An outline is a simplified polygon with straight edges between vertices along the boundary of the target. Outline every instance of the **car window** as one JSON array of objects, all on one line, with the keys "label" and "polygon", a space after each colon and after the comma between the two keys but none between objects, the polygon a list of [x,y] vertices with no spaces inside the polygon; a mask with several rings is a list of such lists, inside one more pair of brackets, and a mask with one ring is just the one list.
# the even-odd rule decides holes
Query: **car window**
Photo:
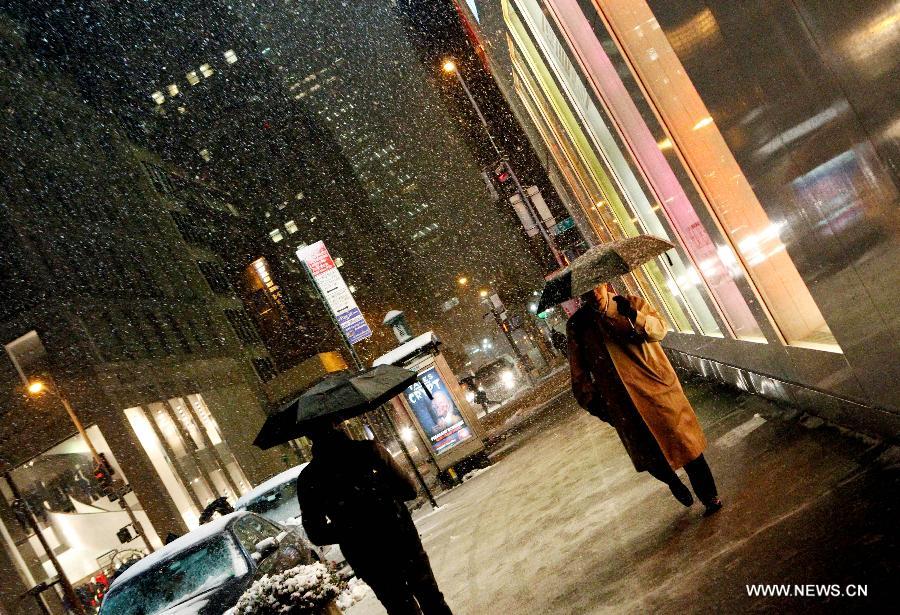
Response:
[{"label": "car window", "polygon": [[299,517],[301,513],[297,497],[296,486],[296,479],[287,481],[249,501],[244,508],[249,511],[257,513],[274,522],[283,523],[293,518]]},{"label": "car window", "polygon": [[188,600],[206,591],[214,589],[230,579],[246,574],[249,570],[246,560],[231,537],[220,535],[193,548],[185,551],[148,569],[139,575],[115,585],[103,600],[102,615],[154,615]]},{"label": "car window", "polygon": [[276,537],[285,530],[256,515],[248,515],[234,522],[232,528],[234,533],[241,545],[250,553],[255,552],[255,545],[259,542],[270,537]]}]

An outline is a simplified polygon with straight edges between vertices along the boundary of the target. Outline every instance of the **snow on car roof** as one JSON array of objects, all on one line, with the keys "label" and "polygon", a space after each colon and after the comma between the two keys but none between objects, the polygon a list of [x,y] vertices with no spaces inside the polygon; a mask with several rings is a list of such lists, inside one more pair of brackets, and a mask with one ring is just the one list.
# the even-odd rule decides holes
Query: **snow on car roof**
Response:
[{"label": "snow on car roof", "polygon": [[373,363],[373,367],[381,365],[393,365],[414,354],[430,344],[440,342],[439,338],[431,330],[401,345],[389,352],[376,359]]},{"label": "snow on car roof", "polygon": [[289,481],[296,479],[308,464],[308,462],[293,467],[270,478],[257,486],[239,498],[234,505],[234,509],[241,509],[247,506],[251,501]]},{"label": "snow on car roof", "polygon": [[145,572],[157,564],[167,560],[217,534],[222,533],[233,520],[252,513],[245,511],[237,511],[218,518],[191,531],[145,557],[131,566],[111,584],[110,589]]}]

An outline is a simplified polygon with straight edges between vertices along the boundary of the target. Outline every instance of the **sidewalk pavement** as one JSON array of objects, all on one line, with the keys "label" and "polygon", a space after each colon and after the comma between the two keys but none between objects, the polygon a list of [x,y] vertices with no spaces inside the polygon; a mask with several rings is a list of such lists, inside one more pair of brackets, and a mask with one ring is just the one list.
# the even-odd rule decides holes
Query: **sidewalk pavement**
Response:
[{"label": "sidewalk pavement", "polygon": [[[635,473],[613,429],[577,408],[568,394],[512,431],[493,452],[494,466],[440,497],[437,511],[426,506],[415,514],[439,584],[456,614],[604,613],[843,612],[870,611],[897,599],[892,593],[898,576],[900,485],[896,450],[804,419],[764,399],[702,382],[689,382],[684,385],[711,443],[706,453],[726,507],[712,518],[702,518],[700,504],[685,510],[664,487],[646,474]],[[749,597],[748,584],[788,584],[818,591],[805,585],[865,585],[869,597]],[[385,613],[373,598],[348,609],[349,615]]]}]

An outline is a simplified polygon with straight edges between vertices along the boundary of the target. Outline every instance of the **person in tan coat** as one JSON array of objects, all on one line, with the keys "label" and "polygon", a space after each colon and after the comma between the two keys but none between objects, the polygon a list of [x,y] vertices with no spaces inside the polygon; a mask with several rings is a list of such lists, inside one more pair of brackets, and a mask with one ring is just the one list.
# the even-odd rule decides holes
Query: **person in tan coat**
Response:
[{"label": "person in tan coat", "polygon": [[659,343],[668,332],[664,319],[650,304],[637,296],[618,296],[610,283],[582,296],[583,305],[567,322],[568,353],[573,391],[578,403],[589,412],[615,428],[637,471],[646,471],[668,485],[674,496],[687,507],[694,503],[691,493],[674,471],[683,467],[699,500],[705,505],[707,516],[723,507],[711,472],[703,455],[706,439],[672,366]]}]

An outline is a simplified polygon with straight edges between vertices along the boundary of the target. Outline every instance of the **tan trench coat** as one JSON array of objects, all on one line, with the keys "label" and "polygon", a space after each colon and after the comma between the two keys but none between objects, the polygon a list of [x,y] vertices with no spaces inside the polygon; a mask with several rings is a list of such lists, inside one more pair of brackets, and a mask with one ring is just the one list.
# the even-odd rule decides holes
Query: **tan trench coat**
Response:
[{"label": "tan trench coat", "polygon": [[637,313],[634,325],[618,312],[617,306],[604,286],[595,290],[601,307],[584,306],[570,318],[567,325],[568,349],[573,392],[579,404],[593,414],[610,423],[617,431],[637,470],[642,471],[656,467],[661,463],[660,452],[671,468],[676,469],[697,458],[706,447],[706,439],[672,366],[658,342],[666,336],[667,328],[662,316],[650,305],[639,297],[629,296],[628,300]]}]

